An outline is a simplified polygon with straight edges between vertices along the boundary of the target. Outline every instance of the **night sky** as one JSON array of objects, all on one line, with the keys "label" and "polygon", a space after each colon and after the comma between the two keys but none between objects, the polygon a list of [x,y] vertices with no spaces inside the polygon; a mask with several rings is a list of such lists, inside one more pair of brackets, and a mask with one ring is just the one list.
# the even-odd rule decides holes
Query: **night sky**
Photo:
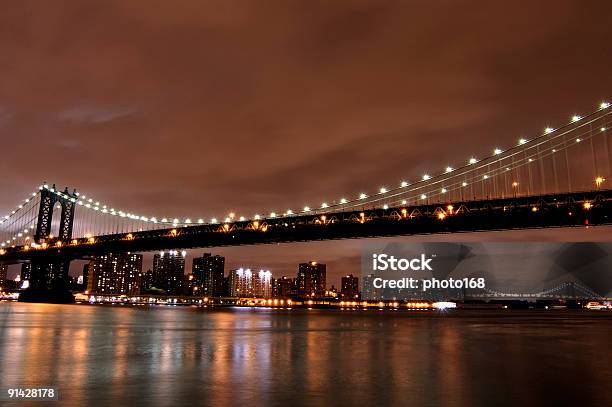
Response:
[{"label": "night sky", "polygon": [[[78,0],[59,2],[20,1],[3,3],[0,21],[0,212],[6,212],[44,181],[74,188],[118,208],[156,217],[222,218],[232,211],[245,216],[329,202],[414,178],[514,142],[518,137],[539,134],[545,126],[565,123],[573,113],[587,113],[612,96],[611,62],[612,6],[611,1],[465,2],[369,1],[122,1],[84,2]],[[212,250],[228,256],[228,264],[271,268],[274,274],[295,274],[297,262],[313,259],[327,262],[332,284],[340,274],[356,270],[361,241],[350,241]],[[437,240],[610,240],[612,227],[545,232],[513,232],[433,237]]]}]

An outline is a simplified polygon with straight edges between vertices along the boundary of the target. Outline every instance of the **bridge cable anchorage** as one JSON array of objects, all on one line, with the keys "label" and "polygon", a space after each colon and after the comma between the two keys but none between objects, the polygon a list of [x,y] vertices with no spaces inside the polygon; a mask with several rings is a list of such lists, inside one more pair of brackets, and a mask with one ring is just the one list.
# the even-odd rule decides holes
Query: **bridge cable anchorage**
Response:
[{"label": "bridge cable anchorage", "polygon": [[[257,215],[247,218],[230,213],[224,218],[188,218],[143,216],[130,211],[120,210],[78,192],[62,191],[45,183],[22,205],[5,217],[0,224],[0,243],[7,247],[27,244],[26,239],[37,240],[59,238],[64,241],[70,239],[88,241],[100,236],[135,233],[150,230],[203,226],[219,226],[220,230],[231,231],[231,225],[240,222],[262,223],[300,216],[323,216],[337,212],[429,204],[439,204],[551,193],[593,189],[593,181],[598,189],[612,176],[608,123],[612,110],[609,103],[605,102],[594,112],[583,116],[573,115],[569,123],[557,128],[546,127],[543,132],[530,139],[521,136],[517,143],[506,148],[493,148],[482,158],[472,157],[459,164],[445,166],[442,172],[424,175],[415,182],[403,181],[396,187],[383,187],[373,193],[362,192],[353,198],[344,197],[316,207],[307,205],[301,210],[270,211],[268,215]],[[53,211],[62,211],[60,222],[54,221]],[[37,208],[45,208],[45,216],[41,217]],[[581,164],[587,161],[593,162],[592,168]]]}]

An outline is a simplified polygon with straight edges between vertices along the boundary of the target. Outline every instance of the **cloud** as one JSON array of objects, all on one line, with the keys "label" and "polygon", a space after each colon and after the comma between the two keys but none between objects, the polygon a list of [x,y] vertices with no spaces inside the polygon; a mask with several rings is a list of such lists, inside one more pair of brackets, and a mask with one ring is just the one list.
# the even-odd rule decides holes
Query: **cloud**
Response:
[{"label": "cloud", "polygon": [[78,124],[101,124],[110,122],[133,116],[136,112],[134,108],[128,107],[109,107],[99,106],[83,105],[81,106],[75,106],[58,112],[57,116],[60,121],[66,121]]},{"label": "cloud", "polygon": [[12,117],[12,113],[8,111],[9,110],[1,106],[0,107],[0,127],[2,127],[8,125]]}]

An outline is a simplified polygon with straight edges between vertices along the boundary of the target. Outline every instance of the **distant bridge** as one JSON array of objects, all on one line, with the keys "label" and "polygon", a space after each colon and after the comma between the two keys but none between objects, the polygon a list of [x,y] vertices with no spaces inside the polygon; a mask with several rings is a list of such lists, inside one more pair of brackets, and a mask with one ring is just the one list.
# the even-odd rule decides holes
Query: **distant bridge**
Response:
[{"label": "distant bridge", "polygon": [[573,299],[594,300],[607,300],[604,297],[585,285],[574,281],[566,281],[549,288],[536,292],[526,292],[522,293],[516,292],[502,292],[489,289],[485,289],[483,293],[474,295],[470,295],[470,298],[476,298],[480,297],[489,299],[522,300],[561,300]]}]

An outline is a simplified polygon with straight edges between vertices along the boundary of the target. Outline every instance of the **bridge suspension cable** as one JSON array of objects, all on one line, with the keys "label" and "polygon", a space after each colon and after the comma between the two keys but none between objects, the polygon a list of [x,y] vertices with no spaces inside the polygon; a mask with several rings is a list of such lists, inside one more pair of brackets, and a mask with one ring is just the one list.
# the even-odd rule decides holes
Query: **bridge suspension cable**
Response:
[{"label": "bridge suspension cable", "polygon": [[[434,196],[440,197],[442,201],[461,201],[468,199],[511,196],[518,192],[509,193],[512,188],[518,187],[521,178],[520,171],[533,171],[533,164],[538,164],[547,159],[552,159],[553,167],[557,166],[556,158],[559,154],[588,141],[592,141],[601,132],[606,130],[599,129],[598,132],[578,127],[578,128],[560,132],[556,136],[537,141],[533,139],[531,144],[520,141],[518,145],[503,152],[498,153],[479,161],[467,165],[456,170],[448,171],[444,174],[415,184],[386,191],[378,194],[367,201],[366,205],[375,202],[387,202],[393,205],[408,204],[420,204]],[[528,187],[526,194],[537,193],[560,192],[558,174],[553,174],[555,179],[553,188],[542,187],[536,190],[533,186],[533,175],[527,175]],[[344,209],[364,206],[364,203],[353,201]],[[469,194],[464,191],[467,187],[471,188]],[[592,180],[597,182],[597,175]],[[605,175],[609,176],[609,169]],[[523,144],[526,148],[520,149]]]},{"label": "bridge suspension cable", "polygon": [[[324,203],[320,208],[326,211],[341,210],[361,207],[365,208],[385,202],[389,204],[412,204],[411,200],[416,200],[422,203],[432,202],[457,201],[468,199],[481,199],[498,196],[510,196],[518,193],[517,188],[523,183],[516,179],[527,182],[527,189],[523,188],[523,194],[541,194],[561,189],[556,185],[559,181],[557,172],[558,168],[552,170],[553,174],[546,174],[541,163],[550,156],[553,167],[559,167],[556,156],[561,152],[565,152],[565,164],[567,168],[567,190],[571,190],[572,173],[569,168],[568,150],[591,140],[592,161],[597,163],[597,156],[592,144],[593,139],[598,133],[603,135],[602,140],[604,145],[602,150],[608,154],[605,159],[608,163],[605,175],[595,166],[593,177],[589,177],[588,184],[583,183],[579,186],[588,190],[594,181],[600,185],[610,174],[610,154],[608,139],[607,118],[612,112],[608,110],[609,104],[604,102],[598,111],[584,117],[574,116],[571,122],[557,129],[546,128],[543,134],[529,140],[521,138],[516,145],[504,150],[498,148],[494,149],[492,154],[482,159],[470,158],[467,163],[455,168],[449,166],[441,173],[434,176],[424,175],[422,179],[414,183],[403,182],[396,188],[382,188],[374,195],[361,194],[359,198],[341,201],[332,205]],[[546,187],[546,175],[553,175],[555,188]],[[501,183],[498,178],[507,178],[513,176],[513,181]],[[596,123],[601,123],[601,127],[593,128]],[[509,187],[514,189],[511,194],[507,192]],[[535,178],[539,178],[537,186]],[[537,163],[540,167],[534,168]],[[452,194],[453,190],[459,193]]]},{"label": "bridge suspension cable", "polygon": [[32,238],[35,229],[38,212],[38,208],[40,203],[40,196],[38,191],[32,193],[27,198],[23,199],[19,205],[9,213],[4,216],[0,219],[0,247],[4,247],[27,244]]}]

